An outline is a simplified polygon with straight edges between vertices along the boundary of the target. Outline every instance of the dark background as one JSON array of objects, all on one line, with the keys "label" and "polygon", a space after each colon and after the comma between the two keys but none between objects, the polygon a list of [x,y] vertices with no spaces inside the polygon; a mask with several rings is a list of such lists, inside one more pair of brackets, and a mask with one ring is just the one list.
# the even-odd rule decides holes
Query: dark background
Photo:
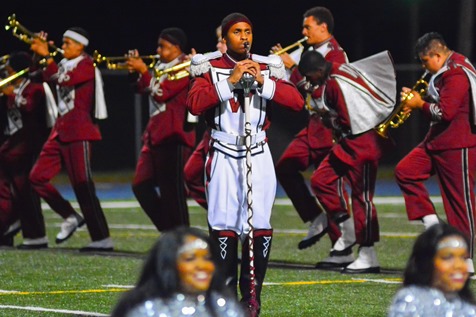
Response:
[{"label": "dark background", "polygon": [[[7,17],[14,13],[21,24],[33,32],[44,30],[57,45],[61,46],[62,35],[69,26],[81,26],[90,33],[90,44],[87,50],[91,55],[95,49],[105,56],[121,56],[130,49],[137,48],[141,55],[155,54],[158,33],[164,28],[174,26],[182,28],[188,34],[190,46],[203,53],[216,49],[215,29],[226,14],[237,11],[243,13],[252,20],[254,28],[254,40],[252,51],[257,54],[268,54],[269,48],[277,43],[287,46],[302,38],[301,29],[303,11],[313,6],[326,6],[333,12],[335,21],[335,37],[345,49],[351,62],[384,50],[389,50],[396,64],[398,89],[404,85],[412,87],[423,71],[415,60],[413,48],[417,38],[426,32],[437,31],[443,35],[451,48],[464,54],[475,62],[474,23],[475,7],[474,0],[396,0],[288,1],[207,1],[203,0],[169,1],[134,0],[130,1],[35,1],[3,1],[0,10],[0,22],[7,24]],[[95,145],[93,161],[96,170],[116,170],[133,168],[140,144],[137,140],[147,120],[146,101],[134,95],[124,72],[103,70],[109,118],[100,123],[104,139]],[[294,134],[301,129],[306,119],[306,112],[294,113],[276,108],[273,114],[273,123],[269,132],[271,148],[276,161]],[[383,164],[393,165],[422,139],[428,125],[417,112],[401,127],[390,132],[396,143],[395,149],[384,157]],[[1,56],[15,50],[28,50],[28,45],[13,37],[10,31],[0,31]],[[199,135],[204,126],[198,125]]]}]

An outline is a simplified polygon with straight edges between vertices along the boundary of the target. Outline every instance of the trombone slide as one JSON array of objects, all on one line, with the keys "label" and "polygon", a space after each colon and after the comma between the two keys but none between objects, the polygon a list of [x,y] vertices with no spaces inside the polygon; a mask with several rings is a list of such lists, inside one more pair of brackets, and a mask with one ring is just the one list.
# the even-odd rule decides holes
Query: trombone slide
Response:
[{"label": "trombone slide", "polygon": [[29,68],[26,68],[22,70],[0,81],[0,88],[2,88],[11,82],[25,74],[29,71]]}]

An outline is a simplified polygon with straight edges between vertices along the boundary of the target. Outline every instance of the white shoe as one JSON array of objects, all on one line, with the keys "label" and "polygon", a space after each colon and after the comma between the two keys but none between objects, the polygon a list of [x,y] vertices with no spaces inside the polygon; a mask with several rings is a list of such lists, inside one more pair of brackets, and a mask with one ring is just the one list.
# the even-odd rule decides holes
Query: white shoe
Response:
[{"label": "white shoe", "polygon": [[328,257],[317,263],[315,267],[318,269],[327,270],[340,269],[345,267],[352,263],[355,259],[352,253],[351,253],[347,255],[337,256],[332,254]]},{"label": "white shoe", "polygon": [[48,248],[48,240],[46,236],[44,237],[32,239],[25,238],[23,239],[23,243],[17,246],[18,249],[28,250],[39,249]]},{"label": "white shoe", "polygon": [[312,222],[309,227],[307,236],[298,244],[298,249],[304,249],[309,247],[316,243],[328,230],[328,222],[326,214],[323,212],[317,216]]},{"label": "white shoe", "polygon": [[469,259],[466,259],[466,263],[468,267],[468,272],[470,275],[474,275],[474,267],[473,260],[471,258],[467,258]]},{"label": "white shoe", "polygon": [[91,242],[88,246],[84,247],[79,250],[81,252],[98,252],[109,251],[113,251],[113,243],[110,237],[104,239],[96,241]]},{"label": "white shoe", "polygon": [[61,225],[61,229],[59,233],[57,234],[56,239],[56,243],[59,244],[64,242],[71,237],[76,230],[83,225],[84,225],[85,221],[84,220],[79,214],[76,213],[66,218]]},{"label": "white shoe", "polygon": [[357,259],[342,270],[342,273],[356,274],[359,273],[380,273],[380,266],[377,259],[375,250],[373,246],[369,247],[359,247],[359,253]]},{"label": "white shoe", "polygon": [[421,219],[424,225],[425,229],[425,230],[432,226],[432,225],[440,223],[437,215],[435,214],[430,214],[425,216]]},{"label": "white shoe", "polygon": [[352,218],[350,218],[339,224],[339,227],[342,234],[334,244],[333,246],[333,250],[338,251],[343,251],[348,249],[355,245],[356,241],[354,223]]}]

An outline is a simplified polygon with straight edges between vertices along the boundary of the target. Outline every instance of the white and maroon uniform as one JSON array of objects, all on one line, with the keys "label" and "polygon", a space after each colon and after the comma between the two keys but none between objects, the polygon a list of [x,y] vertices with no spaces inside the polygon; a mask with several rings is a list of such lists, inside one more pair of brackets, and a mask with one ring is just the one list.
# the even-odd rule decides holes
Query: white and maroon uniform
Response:
[{"label": "white and maroon uniform", "polygon": [[[193,80],[187,101],[190,112],[195,115],[204,114],[211,131],[212,141],[206,164],[206,179],[208,210],[208,222],[213,230],[232,230],[239,234],[248,232],[247,215],[245,145],[245,115],[243,109],[244,102],[243,91],[239,83],[234,89],[230,89],[227,79],[232,71],[236,62],[226,54],[209,55],[207,59],[200,54],[192,59],[192,74],[196,76]],[[250,109],[251,133],[253,213],[253,225],[259,229],[270,229],[271,209],[275,199],[276,181],[272,158],[266,139],[266,131],[269,126],[268,113],[271,109],[269,100],[295,110],[301,110],[304,102],[294,85],[281,79],[284,75],[284,68],[279,57],[265,57],[251,54],[252,59],[261,63],[261,71],[265,79],[263,87],[258,88],[255,81],[251,89]]]},{"label": "white and maroon uniform", "polygon": [[[158,230],[169,230],[181,225],[189,225],[189,218],[186,200],[186,193],[183,174],[184,165],[192,152],[195,141],[195,126],[187,121],[186,97],[188,92],[189,78],[185,77],[177,80],[169,80],[165,74],[158,80],[148,72],[140,75],[137,83],[138,92],[149,95],[149,110],[150,118],[142,138],[143,144],[136,168],[135,174],[132,185],[133,191],[140,204]],[[166,69],[185,61],[183,54],[169,63],[160,63],[156,66],[160,69]]]},{"label": "white and maroon uniform", "polygon": [[[276,172],[280,183],[296,209],[303,222],[309,222],[322,213],[322,209],[317,203],[314,196],[309,190],[301,174],[311,166],[317,168],[334,144],[332,130],[324,125],[319,114],[310,111],[307,126],[298,133],[287,147],[277,163],[276,168]],[[338,63],[348,63],[348,59],[345,52],[333,36],[328,40],[316,47],[311,47],[310,50],[315,50],[325,57],[326,61]],[[341,234],[339,228],[333,221],[329,221],[329,228],[328,233],[333,245]],[[299,88],[305,84],[305,80],[296,67],[291,73],[290,80]],[[342,181],[340,188],[336,193],[344,201],[348,201],[346,190]],[[295,60],[297,65],[299,63],[300,55],[299,59]]]},{"label": "white and maroon uniform", "polygon": [[474,188],[476,165],[476,136],[474,132],[475,124],[473,117],[476,106],[476,70],[463,55],[454,52],[448,58],[444,65],[430,80],[428,92],[429,101],[424,104],[422,112],[431,122],[430,128],[424,140],[398,163],[395,170],[396,180],[402,191],[404,196],[408,218],[414,220],[436,213],[428,192],[423,182],[435,174],[438,176],[443,203],[448,222],[466,235],[471,243],[470,248],[472,258],[474,252],[475,224],[475,203]]},{"label": "white and maroon uniform", "polygon": [[62,163],[64,163],[83,215],[92,241],[98,241],[109,237],[109,229],[103,211],[97,198],[90,165],[91,147],[91,142],[101,140],[101,135],[98,127],[93,120],[96,91],[96,71],[91,57],[83,53],[78,57],[71,60],[64,59],[57,65],[54,61],[43,70],[43,79],[56,87],[58,110],[59,115],[47,140],[43,147],[39,157],[30,174],[30,179],[34,188],[53,210],[64,218],[72,215],[76,212],[71,205],[59,192],[50,181],[61,171]]},{"label": "white and maroon uniform", "polygon": [[[2,132],[7,138],[0,147],[0,180],[2,184],[0,207],[0,220],[4,220],[6,216],[20,219],[24,238],[34,239],[45,237],[45,226],[41,210],[39,197],[33,191],[28,176],[33,165],[37,158],[42,146],[48,135],[49,130],[46,123],[46,105],[44,88],[41,84],[32,82],[28,79],[22,79],[6,102],[7,112],[7,121]],[[0,229],[11,223],[0,221]],[[8,191],[11,187],[12,192]]]},{"label": "white and maroon uniform", "polygon": [[[379,241],[379,229],[376,210],[373,200],[378,163],[383,153],[387,140],[379,136],[373,128],[381,122],[391,113],[395,101],[396,89],[395,74],[392,61],[387,52],[383,52],[368,59],[349,64],[337,64],[333,63],[330,75],[325,84],[313,93],[313,104],[330,111],[334,117],[333,128],[338,130],[343,136],[333,147],[314,173],[311,178],[311,185],[316,196],[330,217],[336,217],[349,213],[348,206],[336,194],[340,178],[344,177],[349,181],[351,188],[352,210],[355,225],[356,241],[359,245],[370,246],[375,242]],[[373,77],[374,70],[373,65],[385,70],[379,73],[380,77]]]},{"label": "white and maroon uniform", "polygon": [[250,290],[250,283],[255,283],[255,296],[259,308],[261,288],[264,280],[271,247],[272,233],[270,219],[276,191],[276,179],[273,162],[267,142],[266,131],[270,124],[268,116],[272,108],[271,101],[297,111],[301,109],[305,101],[292,83],[282,80],[285,74],[284,66],[278,56],[266,57],[250,54],[251,59],[260,63],[261,73],[264,78],[263,86],[258,88],[256,80],[252,85],[249,98],[250,103],[249,126],[251,133],[251,179],[253,238],[255,274],[253,280],[249,274],[251,263],[248,239],[244,239],[250,230],[248,219],[248,190],[249,172],[246,159],[245,134],[244,92],[240,83],[233,87],[226,81],[237,63],[228,54],[195,55],[192,60],[191,73],[194,79],[186,102],[191,113],[197,115],[203,114],[210,129],[211,140],[205,167],[205,179],[208,208],[208,221],[212,237],[220,247],[220,263],[231,291],[237,294],[238,270],[238,253],[239,235],[243,238],[239,284],[242,297],[242,301],[254,306]]}]

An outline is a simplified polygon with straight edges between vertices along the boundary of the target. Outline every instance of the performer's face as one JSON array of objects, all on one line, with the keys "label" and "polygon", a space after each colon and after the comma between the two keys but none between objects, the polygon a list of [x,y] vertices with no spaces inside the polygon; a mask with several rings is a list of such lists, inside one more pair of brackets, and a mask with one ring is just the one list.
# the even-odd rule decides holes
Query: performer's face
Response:
[{"label": "performer's face", "polygon": [[304,74],[307,80],[308,81],[314,86],[319,85],[319,86],[324,84],[325,82],[326,77],[325,76],[324,71],[319,70],[317,71],[311,71]]},{"label": "performer's face", "polygon": [[304,18],[302,27],[302,34],[308,37],[307,44],[313,46],[311,45],[316,45],[320,44],[329,38],[329,34],[327,30],[327,24],[323,22],[319,24],[313,16]]},{"label": "performer's face", "polygon": [[[246,57],[248,53],[249,47],[251,47],[253,39],[253,35],[251,26],[245,22],[238,22],[230,27],[226,35],[225,40],[225,44],[227,45],[228,51],[233,51],[234,55]],[[245,43],[248,43],[248,49],[246,48]]]},{"label": "performer's face", "polygon": [[179,252],[177,262],[177,268],[181,286],[181,291],[191,294],[203,293],[209,289],[215,270],[215,266],[212,259],[208,244],[204,241],[194,236],[186,236],[184,244]]},{"label": "performer's face", "polygon": [[466,261],[469,257],[468,250],[464,241],[460,236],[450,236],[443,239],[439,242],[439,245],[444,245],[444,247],[438,249],[434,258],[434,273],[432,286],[440,290],[445,293],[454,293],[460,291],[464,286],[469,277],[468,268]]},{"label": "performer's face", "polygon": [[420,54],[419,57],[423,67],[427,70],[432,74],[434,74],[438,72],[443,65],[445,61],[440,54],[436,53],[429,53],[428,55],[424,55]]},{"label": "performer's face", "polygon": [[158,55],[159,53],[161,62],[167,63],[172,61],[182,53],[179,46],[172,43],[162,38],[159,38],[158,41],[157,53]]},{"label": "performer's face", "polygon": [[73,59],[79,56],[80,56],[84,49],[84,45],[77,42],[68,37],[64,37],[63,40],[62,48],[64,52],[63,53],[64,58],[69,59]]}]

